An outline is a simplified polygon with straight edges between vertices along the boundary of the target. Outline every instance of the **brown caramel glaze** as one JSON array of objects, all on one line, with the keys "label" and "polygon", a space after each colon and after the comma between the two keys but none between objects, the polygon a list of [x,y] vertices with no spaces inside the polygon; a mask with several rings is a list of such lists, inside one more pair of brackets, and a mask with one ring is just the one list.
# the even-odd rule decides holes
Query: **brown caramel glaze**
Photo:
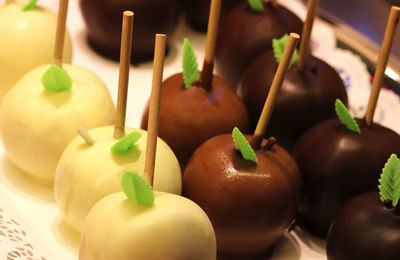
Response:
[{"label": "brown caramel glaze", "polygon": [[303,177],[304,191],[299,210],[299,222],[316,235],[325,237],[332,220],[336,213],[345,202],[358,195],[371,191],[377,190],[378,180],[386,161],[392,153],[400,154],[400,136],[391,130],[378,124],[373,124],[372,128],[368,128],[362,119],[356,119],[361,129],[361,134],[350,132],[337,118],[322,122],[309,130],[301,137],[295,147],[293,154],[297,162]]},{"label": "brown caramel glaze", "polygon": [[378,192],[371,192],[360,196],[348,202],[339,212],[335,218],[329,231],[327,243],[327,255],[329,260],[391,260],[400,259],[400,216],[395,214],[394,209],[386,208],[380,200]]},{"label": "brown caramel glaze", "polygon": [[[189,25],[196,30],[203,32],[206,32],[208,24],[210,6],[211,4],[211,0],[183,0],[184,8],[186,19]],[[223,0],[221,7],[221,18],[236,6],[242,3],[247,0]]]},{"label": "brown caramel glaze", "polygon": [[[196,203],[206,212],[212,223],[216,233],[218,253],[223,260],[228,258],[224,256],[229,255],[229,259],[253,259],[277,241],[284,231],[288,229],[295,215],[301,194],[301,179],[299,170],[292,156],[280,146],[275,144],[270,150],[259,150],[255,152],[259,164],[243,159],[233,142],[231,134],[225,134],[213,138],[204,143],[195,151],[188,164],[183,177],[183,194]],[[264,138],[262,146],[267,142]],[[252,138],[246,134],[246,139]]]},{"label": "brown caramel glaze", "polygon": [[[348,100],[346,90],[342,80],[335,70],[331,66],[319,59],[309,55],[304,71],[299,71],[294,64],[287,73],[281,89],[278,95],[275,106],[266,136],[275,136],[281,145],[289,151],[292,151],[297,139],[309,128],[322,121],[336,116],[334,108],[335,100],[340,99],[346,106]],[[255,129],[275,74],[278,64],[272,50],[268,50],[254,60],[244,73],[240,83],[238,91],[244,102],[249,112],[251,125],[251,129]]]},{"label": "brown caramel glaze", "polygon": [[258,13],[251,10],[247,2],[233,9],[224,18],[221,22],[217,39],[215,56],[216,72],[231,86],[236,88],[239,80],[243,72],[252,61],[263,52],[272,48],[272,38],[281,38],[284,34],[293,32],[301,34],[303,24],[301,20],[291,12],[285,8],[280,6],[274,9],[270,3],[264,2],[264,13]]},{"label": "brown caramel glaze", "polygon": [[122,13],[126,10],[131,10],[135,12],[133,41],[132,62],[137,63],[152,60],[154,53],[154,34],[159,33],[171,34],[177,25],[180,12],[180,0],[81,0],[80,4],[83,16],[87,26],[88,40],[91,47],[100,54],[108,58],[118,61],[120,57],[120,45],[122,21]]},{"label": "brown caramel glaze", "polygon": [[[197,83],[189,89],[185,89],[182,73],[178,73],[165,80],[162,85],[162,90],[160,106],[159,125],[159,130],[158,134],[173,150],[182,166],[184,166],[197,147],[210,138],[221,134],[230,133],[236,125],[243,132],[248,132],[249,122],[247,111],[243,103],[233,90],[219,77],[214,74],[211,89],[211,91],[207,91]],[[148,108],[147,106],[142,118],[141,128],[147,129],[148,113]]]}]

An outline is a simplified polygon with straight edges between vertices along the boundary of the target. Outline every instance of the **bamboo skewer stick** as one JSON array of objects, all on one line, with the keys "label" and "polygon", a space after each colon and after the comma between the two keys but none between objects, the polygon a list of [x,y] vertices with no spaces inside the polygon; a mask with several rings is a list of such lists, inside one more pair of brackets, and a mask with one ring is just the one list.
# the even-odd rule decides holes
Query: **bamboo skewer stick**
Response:
[{"label": "bamboo skewer stick", "polygon": [[308,57],[309,57],[310,53],[310,49],[311,35],[314,22],[318,5],[319,0],[309,0],[308,3],[306,20],[305,20],[302,32],[300,45],[299,56],[297,63],[297,67],[299,70],[303,70],[305,66]]},{"label": "bamboo skewer stick", "polygon": [[133,25],[134,13],[130,11],[124,11],[123,15],[123,19],[121,39],[120,63],[119,72],[118,96],[117,99],[116,115],[114,127],[114,138],[119,139],[125,135],[125,122],[126,118],[127,98],[128,92],[129,74],[131,54],[132,45]]},{"label": "bamboo skewer stick", "polygon": [[53,64],[58,66],[62,69],[63,57],[64,42],[66,31],[66,24],[68,9],[68,0],[60,0],[59,2],[59,6],[57,20],[56,35],[54,51],[54,59]]},{"label": "bamboo skewer stick", "polygon": [[286,46],[281,60],[274,78],[267,98],[262,111],[261,115],[254,133],[250,144],[254,150],[258,150],[261,146],[262,141],[270,119],[275,103],[276,97],[283,82],[286,73],[288,69],[294,52],[300,37],[297,33],[291,33],[288,42]]},{"label": "bamboo skewer stick", "polygon": [[381,49],[379,55],[371,91],[370,97],[369,99],[365,116],[365,121],[368,127],[372,127],[373,119],[381,87],[383,83],[384,75],[388,61],[393,41],[396,28],[399,21],[400,7],[393,6],[391,9]]},{"label": "bamboo skewer stick", "polygon": [[207,90],[211,89],[213,74],[213,68],[215,49],[217,34],[220,14],[221,6],[221,0],[212,0],[211,3],[209,19],[208,26],[206,44],[205,57],[201,77],[202,86]]},{"label": "bamboo skewer stick", "polygon": [[153,70],[152,87],[150,102],[148,125],[147,141],[146,150],[146,156],[144,170],[144,175],[149,184],[153,186],[154,175],[156,154],[157,145],[158,127],[161,93],[161,89],[163,74],[166,44],[166,38],[167,38],[165,34],[156,34],[155,47]]}]

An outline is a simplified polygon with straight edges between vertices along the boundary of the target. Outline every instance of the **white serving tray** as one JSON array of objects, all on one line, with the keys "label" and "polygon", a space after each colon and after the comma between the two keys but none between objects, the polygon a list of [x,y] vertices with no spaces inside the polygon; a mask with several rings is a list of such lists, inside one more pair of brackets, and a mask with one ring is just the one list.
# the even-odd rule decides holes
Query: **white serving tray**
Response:
[{"label": "white serving tray", "polygon": [[[71,260],[78,258],[79,242],[79,235],[75,232],[62,220],[54,200],[52,188],[40,185],[31,179],[14,166],[5,155],[4,149],[0,144],[0,259],[28,259],[23,253],[30,255],[35,260]],[[369,75],[365,66],[360,59],[349,51],[341,50],[336,48],[336,41],[332,30],[325,23],[317,22],[314,27],[313,38],[313,51],[316,56],[320,57],[338,69],[347,86],[352,112],[359,116],[363,115],[367,101],[370,87]],[[74,46],[74,58],[73,63],[88,68],[101,76],[108,86],[115,103],[117,93],[118,71],[118,63],[103,58],[90,49],[86,41],[85,28],[80,12],[78,0],[70,0],[68,27],[71,34]],[[277,260],[325,260],[325,241],[313,237],[296,227],[293,231],[287,232],[278,243],[274,252],[272,259]],[[134,127],[139,127],[142,113],[150,94],[152,65],[149,61],[137,67],[131,67],[130,85],[128,99],[127,125]],[[181,71],[181,57],[180,52],[184,36],[189,38],[201,62],[204,56],[205,36],[190,29],[182,19],[175,34],[170,37],[170,53],[165,62],[164,78]],[[379,101],[375,120],[400,132],[400,120],[396,120],[400,114],[400,98],[389,90],[383,90]],[[305,7],[299,0],[284,0],[283,4],[298,14],[301,18],[305,18]],[[59,1],[53,0],[41,0],[39,4],[48,6],[56,10]],[[8,238],[15,238],[15,233],[19,238],[12,241]]]}]

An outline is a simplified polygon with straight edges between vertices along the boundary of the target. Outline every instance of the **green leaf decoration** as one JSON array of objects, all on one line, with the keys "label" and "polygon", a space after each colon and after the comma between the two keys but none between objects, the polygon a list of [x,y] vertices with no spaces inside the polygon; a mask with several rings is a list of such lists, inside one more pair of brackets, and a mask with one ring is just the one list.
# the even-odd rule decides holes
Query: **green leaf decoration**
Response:
[{"label": "green leaf decoration", "polygon": [[248,0],[248,3],[252,10],[256,12],[263,12],[264,8],[263,1],[261,0]]},{"label": "green leaf decoration", "polygon": [[247,160],[253,161],[254,163],[258,164],[258,162],[254,151],[245,137],[236,126],[233,130],[232,134],[233,140],[237,148],[241,153],[243,158]]},{"label": "green leaf decoration", "polygon": [[380,192],[379,192],[382,203],[386,200],[391,200],[394,207],[396,207],[399,201],[400,197],[400,161],[396,154],[392,154],[385,165],[379,180],[379,185],[378,187]]},{"label": "green leaf decoration", "polygon": [[358,134],[362,134],[361,133],[360,129],[355,119],[353,118],[348,110],[341,100],[337,99],[336,98],[335,106],[335,110],[340,120],[345,126],[347,129]]},{"label": "green leaf decoration", "polygon": [[45,88],[46,89],[50,91],[56,92],[67,91],[65,90],[70,90],[72,86],[72,80],[71,78],[66,71],[56,65],[51,65],[47,71],[44,74],[42,78],[42,83]]},{"label": "green leaf decoration", "polygon": [[199,79],[198,65],[196,56],[194,51],[187,38],[184,39],[183,48],[182,60],[183,76],[184,82],[187,89],[191,87],[193,82]]},{"label": "green leaf decoration", "polygon": [[114,152],[127,152],[131,151],[134,146],[135,143],[139,140],[142,135],[142,133],[138,132],[133,132],[125,136],[118,141],[111,147],[111,151]]},{"label": "green leaf decoration", "polygon": [[[277,63],[280,63],[281,60],[286,46],[289,39],[289,35],[287,34],[285,34],[282,38],[278,39],[273,39],[272,42],[274,55],[277,61]],[[298,58],[298,54],[297,49],[296,49],[293,54],[290,64],[290,66],[294,65],[296,62]]]},{"label": "green leaf decoration", "polygon": [[33,9],[36,8],[37,0],[30,0],[22,9],[22,11],[28,11]]},{"label": "green leaf decoration", "polygon": [[121,183],[122,189],[127,197],[131,200],[136,202],[140,204],[153,205],[154,203],[154,193],[152,187],[140,176],[135,172],[126,170],[122,176]]}]

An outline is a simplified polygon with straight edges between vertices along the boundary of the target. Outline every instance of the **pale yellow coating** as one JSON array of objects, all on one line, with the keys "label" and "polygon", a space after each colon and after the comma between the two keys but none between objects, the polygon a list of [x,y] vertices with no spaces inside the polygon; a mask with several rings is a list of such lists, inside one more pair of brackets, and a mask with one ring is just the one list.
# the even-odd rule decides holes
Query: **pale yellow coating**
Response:
[{"label": "pale yellow coating", "polygon": [[89,129],[114,123],[115,108],[107,87],[97,75],[86,69],[78,66],[64,65],[65,69],[71,77],[73,82],[71,90],[60,92],[53,92],[45,89],[42,84],[41,78],[50,65],[44,65],[26,74],[8,93],[4,99],[0,113],[0,133],[4,147],[8,156],[13,163],[25,172],[47,184],[53,184],[57,164],[62,153],[67,145],[77,134],[78,127],[82,126]]},{"label": "pale yellow coating", "polygon": [[[0,54],[0,103],[7,91],[25,74],[39,66],[53,62],[53,56],[57,19],[57,14],[47,8],[39,7],[25,12],[21,9],[28,2],[4,5],[0,5],[0,37],[1,41]],[[71,63],[72,57],[72,45],[69,33],[66,33],[63,59],[65,63]]]},{"label": "pale yellow coating", "polygon": [[[90,209],[101,199],[110,194],[121,191],[120,181],[124,171],[128,169],[134,171],[143,176],[147,136],[147,132],[140,129],[126,128],[126,135],[134,131],[143,133],[141,137],[135,144],[132,150],[126,153],[119,153],[111,152],[110,148],[117,140],[113,138],[114,126],[107,126],[90,130],[89,133],[95,141],[95,145],[89,145],[80,137],[76,137],[67,147],[62,156],[58,165],[55,180],[54,191],[56,202],[65,220],[76,230],[80,231],[84,220]],[[154,189],[160,191],[178,194],[181,194],[182,184],[182,176],[179,164],[177,159],[173,152],[169,147],[162,139],[158,138],[157,145],[155,170],[154,179]]]},{"label": "pale yellow coating", "polygon": [[202,209],[193,202],[186,198],[171,194],[155,192],[155,204],[151,206],[141,205],[126,198],[124,194],[120,192],[105,197],[92,208],[85,221],[81,238],[81,243],[79,255],[79,260],[198,260],[216,260],[216,241],[214,231],[210,221]]}]

